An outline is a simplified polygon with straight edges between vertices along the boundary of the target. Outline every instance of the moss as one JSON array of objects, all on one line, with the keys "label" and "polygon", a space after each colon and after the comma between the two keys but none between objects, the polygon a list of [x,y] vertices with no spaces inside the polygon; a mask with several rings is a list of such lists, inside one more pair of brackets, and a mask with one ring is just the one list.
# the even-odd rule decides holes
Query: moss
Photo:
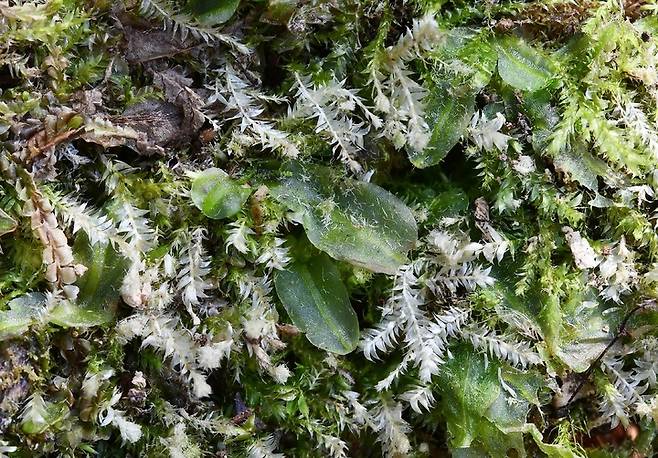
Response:
[{"label": "moss", "polygon": [[[655,310],[658,240],[655,236],[658,141],[654,36],[658,33],[654,2],[390,1],[351,0],[218,2],[218,10],[192,2],[157,0],[113,3],[66,0],[0,6],[0,151],[0,456],[323,456],[436,456],[450,453],[483,456],[650,456],[654,452],[658,345]],[[357,350],[342,356],[314,347],[319,334],[357,345],[354,316],[360,328]],[[210,168],[219,168],[208,186],[192,186]],[[286,309],[318,312],[297,314],[296,328]],[[230,211],[208,213],[231,200]]]}]

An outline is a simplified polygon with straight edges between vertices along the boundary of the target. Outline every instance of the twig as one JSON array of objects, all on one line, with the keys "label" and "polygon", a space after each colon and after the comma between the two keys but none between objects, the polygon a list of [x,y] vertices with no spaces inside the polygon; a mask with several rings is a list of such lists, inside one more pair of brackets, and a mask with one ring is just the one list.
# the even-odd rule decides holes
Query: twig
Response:
[{"label": "twig", "polygon": [[613,338],[595,360],[590,365],[586,371],[582,375],[582,380],[572,394],[567,402],[563,407],[564,408],[568,407],[573,401],[575,397],[583,387],[588,380],[591,374],[599,365],[602,359],[605,355],[619,339],[624,334],[626,326],[633,315],[640,310],[645,308],[649,303],[651,301],[645,301],[628,312],[622,321],[615,336]]}]

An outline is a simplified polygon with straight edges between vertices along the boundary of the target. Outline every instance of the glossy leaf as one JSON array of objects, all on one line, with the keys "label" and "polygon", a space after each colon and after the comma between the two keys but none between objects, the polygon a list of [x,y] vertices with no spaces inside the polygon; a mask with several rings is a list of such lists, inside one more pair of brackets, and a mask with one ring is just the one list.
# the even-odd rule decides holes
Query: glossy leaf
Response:
[{"label": "glossy leaf", "polygon": [[224,23],[232,17],[239,6],[240,0],[190,0],[189,6],[195,19],[204,25],[212,26]]},{"label": "glossy leaf", "polygon": [[574,372],[585,372],[605,349],[614,336],[614,330],[618,327],[612,321],[614,315],[609,313],[604,315],[605,307],[600,306],[594,297],[589,297],[579,303],[582,305],[564,318],[570,323],[569,334],[565,336],[564,341],[556,353],[560,360]]},{"label": "glossy leaf", "polygon": [[[461,345],[454,350],[454,357],[443,366],[439,376],[439,386],[442,393],[442,408],[447,424],[453,456],[511,456],[507,453],[513,449],[516,457],[525,455],[522,433],[511,431],[521,428],[525,423],[529,408],[529,401],[534,403],[538,402],[536,393],[541,385],[541,378],[533,372],[522,373],[508,368],[496,361],[485,361],[484,356],[476,352],[469,345]],[[502,390],[501,379],[505,379],[506,389]],[[510,390],[514,392],[514,399],[511,400]]]},{"label": "glossy leaf", "polygon": [[20,335],[26,331],[38,318],[43,310],[43,305],[46,298],[42,293],[29,293],[16,298],[9,302],[9,309],[4,311],[0,311],[0,340]]},{"label": "glossy leaf", "polygon": [[293,322],[306,336],[311,343],[317,347],[338,354],[348,354],[356,348],[359,338],[359,327],[357,317],[350,303],[347,291],[333,262],[327,255],[321,254],[305,262],[296,261],[290,264],[286,270],[276,272],[274,279],[277,294]]},{"label": "glossy leaf", "polygon": [[74,247],[74,253],[76,260],[86,266],[87,270],[83,276],[79,278],[76,284],[80,289],[77,300],[78,304],[83,308],[90,310],[112,310],[116,307],[119,297],[119,291],[129,264],[128,259],[119,254],[112,244],[97,244],[92,246],[85,235],[81,234],[76,240]]},{"label": "glossy leaf", "polygon": [[498,72],[504,82],[517,89],[531,92],[536,91],[546,86],[549,82],[554,73],[550,60],[545,56],[521,40],[510,37],[500,41],[498,44]]},{"label": "glossy leaf", "polygon": [[[497,63],[497,52],[490,39],[487,35],[467,27],[458,27],[446,31],[446,41],[439,51],[439,58],[444,62],[459,62],[463,64],[457,76],[453,73],[439,76],[439,80],[458,79],[478,91],[486,86],[495,72]],[[457,87],[460,84],[452,84]]]},{"label": "glossy leaf", "polygon": [[481,356],[467,346],[463,346],[456,351],[453,358],[444,365],[440,374],[440,385],[444,400],[444,411],[451,440],[451,447],[456,448],[470,447],[480,434],[482,426],[484,412],[491,406],[498,397],[500,393],[499,383],[496,376],[496,365],[485,366]]},{"label": "glossy leaf", "polygon": [[394,195],[374,184],[335,176],[329,168],[317,166],[304,166],[292,164],[287,176],[271,190],[274,197],[294,211],[305,229],[307,235],[312,244],[336,259],[343,260],[375,272],[394,273],[399,266],[407,261],[407,253],[417,242],[417,226],[410,209]]},{"label": "glossy leaf", "polygon": [[230,217],[238,213],[249,196],[251,192],[249,188],[243,187],[230,178],[226,172],[218,168],[210,168],[196,175],[192,183],[191,194],[192,200],[195,205],[203,214],[212,219],[221,219]]},{"label": "glossy leaf", "polygon": [[107,309],[91,308],[87,308],[79,305],[68,300],[64,300],[59,303],[49,312],[48,317],[49,322],[64,327],[90,328],[88,327],[98,326],[112,322],[114,315],[113,311]]},{"label": "glossy leaf", "polygon": [[475,93],[466,86],[452,88],[448,85],[441,85],[429,94],[426,111],[426,120],[432,132],[430,140],[426,147],[421,151],[409,151],[409,159],[416,167],[423,168],[438,164],[458,142],[467,129],[469,121],[474,113],[475,99]]},{"label": "glossy leaf", "polygon": [[595,163],[602,163],[604,168],[606,163],[596,158],[584,149],[575,148],[562,151],[555,156],[554,163],[556,170],[567,174],[573,180],[579,183],[583,186],[592,191],[598,191],[598,187],[597,174],[590,164]]},{"label": "glossy leaf", "polygon": [[128,267],[128,260],[119,254],[111,244],[102,244],[90,245],[88,238],[82,232],[76,239],[74,247],[74,255],[77,261],[88,267],[86,273],[76,281],[79,292],[76,303],[65,299],[61,301],[49,311],[48,318],[49,322],[60,326],[85,328],[107,324],[113,320],[119,297],[122,282]]}]

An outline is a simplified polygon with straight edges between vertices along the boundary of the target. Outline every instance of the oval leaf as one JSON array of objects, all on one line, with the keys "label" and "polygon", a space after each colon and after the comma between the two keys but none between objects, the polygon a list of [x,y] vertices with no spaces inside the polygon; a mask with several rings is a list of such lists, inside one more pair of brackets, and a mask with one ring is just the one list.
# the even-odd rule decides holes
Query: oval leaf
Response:
[{"label": "oval leaf", "polygon": [[228,21],[233,15],[239,6],[240,0],[191,0],[189,6],[195,19],[203,25],[214,26]]},{"label": "oval leaf", "polygon": [[366,182],[332,176],[331,168],[293,164],[289,176],[271,190],[274,197],[298,214],[298,219],[304,227],[307,235],[312,244],[332,257],[372,271],[392,274],[407,261],[407,252],[414,247],[417,240],[417,225],[409,208],[395,196],[378,186]]},{"label": "oval leaf", "polygon": [[220,219],[230,217],[238,213],[250,194],[250,189],[242,186],[229,177],[227,173],[218,168],[210,168],[196,176],[192,183],[191,194],[192,200],[197,208],[206,216],[212,219]]},{"label": "oval leaf", "polygon": [[511,86],[518,89],[532,92],[540,89],[546,86],[553,74],[553,69],[550,60],[545,56],[521,40],[511,38],[507,38],[498,44],[498,70],[499,74],[504,81]]},{"label": "oval leaf", "polygon": [[428,99],[426,114],[426,120],[433,133],[426,147],[421,151],[409,151],[409,158],[413,165],[419,168],[425,168],[439,163],[458,142],[466,130],[474,112],[475,102],[475,93],[466,86],[451,88],[447,85],[441,85],[436,90],[432,91]]},{"label": "oval leaf", "polygon": [[314,346],[338,354],[348,354],[356,348],[359,338],[359,328],[357,316],[350,303],[347,291],[340,278],[338,270],[331,259],[323,253],[306,263],[293,262],[283,271],[277,271],[274,277],[276,292],[292,321],[306,336]]},{"label": "oval leaf", "polygon": [[47,318],[49,322],[64,327],[73,327],[86,328],[103,325],[113,321],[118,302],[121,285],[128,267],[128,260],[119,254],[111,244],[99,244],[91,245],[87,236],[83,233],[79,233],[74,244],[74,255],[76,260],[87,267],[85,274],[79,278],[75,284],[79,289],[77,301],[62,300],[49,310]]}]

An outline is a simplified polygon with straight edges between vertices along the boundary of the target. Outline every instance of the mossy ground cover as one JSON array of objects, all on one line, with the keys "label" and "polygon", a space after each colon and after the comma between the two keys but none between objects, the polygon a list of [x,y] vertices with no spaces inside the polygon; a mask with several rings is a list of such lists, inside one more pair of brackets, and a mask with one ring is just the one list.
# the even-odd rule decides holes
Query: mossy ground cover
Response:
[{"label": "mossy ground cover", "polygon": [[56,0],[39,2],[0,1],[0,456],[431,457],[653,457],[658,407],[658,237],[656,233],[658,178],[658,5],[654,1],[214,0],[120,2]]}]

